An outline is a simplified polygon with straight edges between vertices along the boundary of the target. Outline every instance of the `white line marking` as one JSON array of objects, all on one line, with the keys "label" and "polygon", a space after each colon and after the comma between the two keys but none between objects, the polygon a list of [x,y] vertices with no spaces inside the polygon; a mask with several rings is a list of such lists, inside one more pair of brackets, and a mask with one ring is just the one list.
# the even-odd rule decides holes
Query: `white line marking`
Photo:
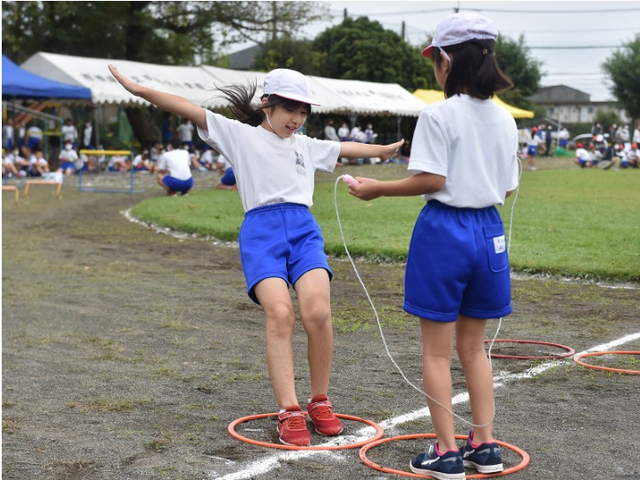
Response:
[{"label": "white line marking", "polygon": [[[220,477],[215,471],[207,472],[207,478],[223,480],[240,480],[253,478],[257,475],[266,473],[281,466],[282,462],[296,461],[314,455],[324,454],[340,458],[335,451],[287,451],[268,456],[262,460],[252,461],[248,467],[237,472]],[[494,379],[494,389],[501,387],[507,382],[528,378],[532,378],[550,369],[569,362],[555,360],[530,369],[525,372],[517,374],[504,373],[497,375]],[[403,423],[430,416],[429,408],[424,408],[419,410],[392,418],[378,423],[386,432]],[[605,344],[598,345],[582,352],[575,354],[577,355],[588,352],[597,351],[608,351],[615,347],[635,340],[640,338],[640,332],[623,337]],[[363,427],[352,437],[354,443],[359,442],[372,437],[373,427]],[[469,399],[468,393],[464,392],[456,395],[452,399],[453,405],[465,402]],[[340,437],[332,442],[328,442],[323,445],[333,445],[344,442],[344,437]]]}]

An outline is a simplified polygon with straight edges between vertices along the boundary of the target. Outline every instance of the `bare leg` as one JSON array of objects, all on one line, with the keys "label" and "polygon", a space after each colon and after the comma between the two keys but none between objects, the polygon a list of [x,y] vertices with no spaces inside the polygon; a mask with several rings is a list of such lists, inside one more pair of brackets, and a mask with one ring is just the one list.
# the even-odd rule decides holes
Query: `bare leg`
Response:
[{"label": "bare leg", "polygon": [[427,397],[427,404],[430,410],[436,436],[441,452],[458,449],[455,442],[455,434],[453,420],[451,399],[452,395],[451,362],[453,354],[453,335],[455,322],[438,322],[425,319],[421,319],[421,326],[423,341],[423,378],[425,392],[434,399]]},{"label": "bare leg", "polygon": [[279,278],[267,278],[259,283],[255,288],[255,293],[265,313],[266,327],[266,353],[268,369],[273,389],[276,396],[276,401],[281,409],[298,405],[295,389],[293,350],[292,342],[295,323],[295,315],[287,283]]},{"label": "bare leg", "polygon": [[483,427],[474,427],[474,443],[494,442],[492,435],[492,420],[494,412],[493,379],[491,367],[486,354],[484,343],[486,320],[459,316],[456,326],[456,343],[458,355],[464,372],[470,399],[473,423],[477,425],[487,425]]},{"label": "bare leg", "polygon": [[331,320],[330,293],[330,283],[328,274],[325,269],[315,269],[306,273],[296,282],[295,287],[298,296],[301,318],[308,337],[308,360],[310,368],[311,382],[311,399],[315,396],[328,393],[329,382],[331,371],[334,338]]},{"label": "bare leg", "polygon": [[164,176],[163,174],[159,174],[157,177],[157,181],[160,186],[168,193],[169,193],[169,188],[163,181]]}]

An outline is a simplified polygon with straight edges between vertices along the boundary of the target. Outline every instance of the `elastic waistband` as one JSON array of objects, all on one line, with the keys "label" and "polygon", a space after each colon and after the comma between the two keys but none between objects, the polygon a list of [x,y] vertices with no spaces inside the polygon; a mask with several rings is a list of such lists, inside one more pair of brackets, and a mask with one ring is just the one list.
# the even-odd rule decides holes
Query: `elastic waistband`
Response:
[{"label": "elastic waistband", "polygon": [[478,212],[489,211],[495,209],[495,206],[492,206],[480,208],[456,207],[450,206],[443,203],[437,200],[431,200],[426,203],[429,207],[462,212]]},{"label": "elastic waistband", "polygon": [[271,211],[299,210],[310,210],[306,205],[291,203],[279,203],[277,204],[273,204],[257,207],[245,212],[245,218],[256,214],[265,213]]}]

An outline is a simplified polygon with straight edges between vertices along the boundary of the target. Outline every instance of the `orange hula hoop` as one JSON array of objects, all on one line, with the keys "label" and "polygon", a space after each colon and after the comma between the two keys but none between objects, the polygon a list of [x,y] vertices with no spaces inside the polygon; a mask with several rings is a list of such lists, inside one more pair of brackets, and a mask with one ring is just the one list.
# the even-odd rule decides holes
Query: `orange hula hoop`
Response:
[{"label": "orange hula hoop", "polygon": [[640,355],[640,351],[602,351],[600,352],[590,352],[582,353],[578,355],[574,356],[574,362],[580,365],[588,368],[606,371],[613,372],[628,374],[640,374],[640,370],[629,370],[610,367],[607,367],[589,364],[581,361],[582,358],[586,357],[608,355]]},{"label": "orange hula hoop", "polygon": [[349,415],[334,413],[335,416],[342,419],[355,421],[367,424],[375,429],[376,433],[372,438],[350,444],[340,445],[316,446],[299,446],[279,444],[268,442],[264,442],[252,439],[239,434],[235,429],[237,425],[249,421],[271,417],[279,415],[278,413],[268,413],[248,416],[240,418],[230,423],[227,429],[230,435],[234,438],[243,442],[264,447],[288,450],[317,451],[342,450],[362,447],[370,442],[380,439],[384,434],[383,428],[375,422],[357,417]]},{"label": "orange hula hoop", "polygon": [[[425,476],[413,473],[380,466],[369,459],[366,454],[370,449],[388,442],[406,440],[426,438],[436,438],[436,434],[413,434],[387,438],[375,441],[371,441],[362,447],[359,453],[361,461],[375,470],[396,475],[417,478],[425,478]],[[501,472],[489,474],[474,474],[465,476],[467,479],[486,478],[498,477],[511,474],[522,470],[530,464],[530,456],[523,450],[513,445],[500,441],[496,441],[500,446],[513,451],[523,458],[521,462],[513,467],[509,467]],[[465,435],[455,435],[456,439],[466,440],[469,437]]]}]

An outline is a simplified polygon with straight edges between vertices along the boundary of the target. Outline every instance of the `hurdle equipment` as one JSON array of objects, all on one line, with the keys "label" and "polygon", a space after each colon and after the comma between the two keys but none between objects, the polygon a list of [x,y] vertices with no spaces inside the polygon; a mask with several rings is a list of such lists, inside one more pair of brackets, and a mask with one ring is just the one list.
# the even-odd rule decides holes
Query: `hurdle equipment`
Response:
[{"label": "hurdle equipment", "polygon": [[19,192],[18,187],[17,187],[13,185],[3,185],[2,188],[3,191],[14,191],[15,193],[15,205],[18,205],[19,199]]},{"label": "hurdle equipment", "polygon": [[[78,172],[78,188],[80,192],[118,193],[144,193],[146,190],[135,190],[134,187],[133,152],[129,150],[93,150],[83,149],[79,151],[80,155],[90,155],[95,156],[102,155],[106,156],[115,155],[128,156],[131,163],[129,188],[100,188],[93,186],[83,186],[83,164]],[[96,175],[99,176],[103,174],[99,173]],[[98,173],[100,168],[98,164]]]}]

